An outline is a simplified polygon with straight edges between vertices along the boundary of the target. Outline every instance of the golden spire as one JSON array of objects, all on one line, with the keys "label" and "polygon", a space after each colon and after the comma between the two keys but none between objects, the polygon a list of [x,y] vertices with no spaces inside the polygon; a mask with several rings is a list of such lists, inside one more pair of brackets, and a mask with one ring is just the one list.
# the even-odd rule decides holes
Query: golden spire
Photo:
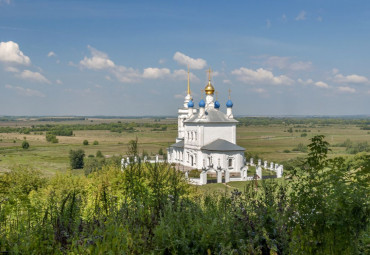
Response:
[{"label": "golden spire", "polygon": [[187,94],[190,95],[191,94],[190,87],[190,77],[189,72],[190,74],[189,67],[188,65],[188,79],[187,90]]},{"label": "golden spire", "polygon": [[209,75],[209,81],[206,87],[205,88],[206,95],[213,95],[215,90],[212,84],[211,83],[211,69],[210,67],[208,71]]}]

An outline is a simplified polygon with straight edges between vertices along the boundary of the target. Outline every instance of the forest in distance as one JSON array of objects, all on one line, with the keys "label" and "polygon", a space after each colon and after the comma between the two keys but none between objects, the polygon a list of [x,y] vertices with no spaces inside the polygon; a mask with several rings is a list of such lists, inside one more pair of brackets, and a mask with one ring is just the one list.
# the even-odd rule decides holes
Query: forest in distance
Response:
[{"label": "forest in distance", "polygon": [[[267,118],[239,119],[237,142],[246,148],[246,157],[266,159],[284,163],[284,178],[207,185],[200,187],[188,185],[182,172],[167,164],[136,163],[121,171],[120,157],[165,155],[168,144],[173,143],[177,134],[177,121],[170,119],[86,119],[57,121],[28,119],[22,120],[0,121],[0,252],[14,254],[103,254],[107,253],[150,254],[369,254],[369,220],[370,142],[369,119],[308,119],[304,120],[291,118],[271,120]],[[82,166],[71,160],[76,154],[82,155]],[[29,147],[22,148],[26,141]]]}]

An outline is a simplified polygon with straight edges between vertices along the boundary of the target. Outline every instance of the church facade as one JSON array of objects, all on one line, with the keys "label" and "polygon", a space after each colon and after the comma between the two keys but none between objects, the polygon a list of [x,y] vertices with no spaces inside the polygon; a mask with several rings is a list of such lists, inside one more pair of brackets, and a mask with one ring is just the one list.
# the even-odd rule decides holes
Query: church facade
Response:
[{"label": "church facade", "polygon": [[226,103],[226,114],[220,110],[221,105],[218,100],[214,98],[215,90],[211,82],[210,71],[209,74],[209,81],[205,88],[205,99],[201,98],[198,104],[199,108],[194,108],[195,104],[191,95],[189,79],[189,71],[188,74],[188,89],[183,105],[178,111],[178,136],[175,143],[168,148],[168,162],[185,166],[193,169],[206,170],[223,170],[229,172],[240,172],[244,166],[244,153],[245,149],[236,144],[236,125],[238,121],[234,119],[232,112],[233,104],[230,97]]}]

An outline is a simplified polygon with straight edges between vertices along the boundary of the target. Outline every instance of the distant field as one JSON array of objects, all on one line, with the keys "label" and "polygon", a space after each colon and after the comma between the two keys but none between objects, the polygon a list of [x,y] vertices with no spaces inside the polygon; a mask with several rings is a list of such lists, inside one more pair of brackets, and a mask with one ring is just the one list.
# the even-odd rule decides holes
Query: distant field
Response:
[{"label": "distant field", "polygon": [[[162,147],[163,151],[174,142],[177,134],[176,119],[161,119],[158,123],[169,126],[166,131],[155,131],[149,127],[137,127],[134,132],[112,132],[108,130],[81,130],[73,131],[74,136],[57,136],[59,143],[53,144],[46,141],[44,131],[42,135],[33,132],[29,134],[9,133],[0,133],[0,171],[6,171],[17,165],[26,165],[40,170],[47,176],[66,171],[69,167],[68,153],[72,149],[84,149],[86,156],[93,155],[99,150],[107,157],[114,155],[126,155],[127,145],[130,140],[138,138],[140,154],[143,150],[154,156]],[[345,124],[315,125],[297,125],[274,124],[270,125],[259,125],[241,126],[237,128],[237,142],[240,146],[245,147],[247,152],[269,161],[279,162],[305,155],[303,151],[292,151],[301,143],[306,146],[312,136],[320,134],[325,135],[328,142],[333,145],[339,144],[349,139],[353,142],[366,142],[370,144],[370,134],[368,130],[362,130],[357,125]],[[13,121],[0,121],[0,127],[30,127],[37,125],[55,124],[60,125],[71,125],[79,124],[88,125],[104,123],[115,123],[119,121],[123,123],[155,123],[155,119],[105,119],[89,118],[85,120],[47,121],[38,121],[34,119],[25,119]],[[332,147],[332,155],[347,155],[345,147]],[[25,138],[30,143],[30,147],[27,151],[20,147]],[[81,145],[84,140],[90,141],[88,146]],[[99,145],[92,145],[94,141],[98,141]],[[302,134],[308,135],[301,138]]]}]

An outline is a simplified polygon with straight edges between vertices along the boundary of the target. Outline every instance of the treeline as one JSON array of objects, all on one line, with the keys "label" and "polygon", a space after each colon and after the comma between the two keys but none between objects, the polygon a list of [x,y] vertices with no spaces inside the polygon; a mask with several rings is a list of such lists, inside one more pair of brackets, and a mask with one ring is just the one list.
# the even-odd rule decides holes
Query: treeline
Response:
[{"label": "treeline", "polygon": [[274,180],[249,181],[244,190],[210,194],[202,193],[195,187],[188,185],[182,173],[165,164],[132,164],[123,171],[118,166],[108,165],[86,177],[70,173],[58,175],[50,179],[43,178],[39,172],[25,168],[20,168],[0,175],[0,252],[14,254],[370,254],[368,245],[370,208],[368,203],[370,158],[367,154],[359,154],[346,160],[342,158],[327,159],[328,145],[321,136],[312,138],[308,155],[299,166],[285,172],[286,181],[279,184]]},{"label": "treeline", "polygon": [[126,132],[136,132],[138,128],[143,127],[152,128],[153,131],[166,131],[168,126],[172,126],[175,127],[175,124],[169,125],[171,124],[147,123],[137,123],[133,122],[127,123],[122,123],[119,121],[116,123],[112,123],[90,124],[66,124],[60,125],[56,124],[36,125],[29,127],[0,127],[0,133],[16,133],[29,134],[32,132],[49,132],[56,135],[63,136],[68,136],[73,135],[73,131],[82,130],[108,130],[112,132],[119,132],[117,133]]},{"label": "treeline", "polygon": [[72,121],[85,120],[88,118],[84,117],[41,117],[43,118],[38,118],[37,121],[51,121],[55,122],[68,121]]},{"label": "treeline", "polygon": [[298,118],[294,117],[290,118],[286,117],[242,117],[236,119],[240,122],[238,125],[246,126],[255,125],[262,125],[262,126],[275,124],[292,125],[322,125],[322,126],[335,124],[358,125],[362,127],[370,127],[370,118],[323,118],[325,117],[319,118]]}]

